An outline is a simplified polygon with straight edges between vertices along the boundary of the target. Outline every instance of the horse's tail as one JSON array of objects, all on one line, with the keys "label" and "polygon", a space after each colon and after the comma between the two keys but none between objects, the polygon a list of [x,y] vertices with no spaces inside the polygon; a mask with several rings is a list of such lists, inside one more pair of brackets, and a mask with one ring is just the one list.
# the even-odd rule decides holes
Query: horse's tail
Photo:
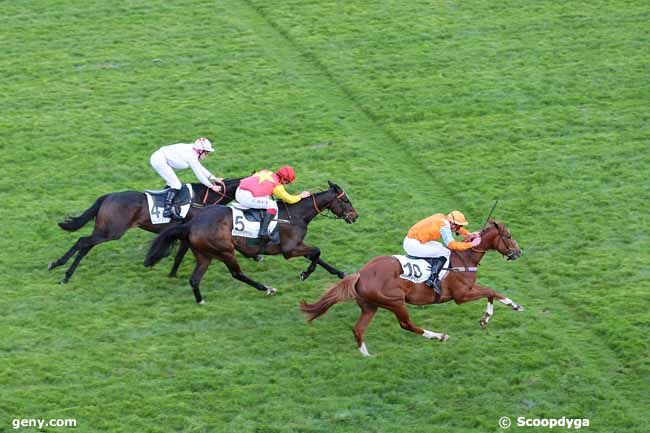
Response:
[{"label": "horse's tail", "polygon": [[308,322],[310,322],[327,312],[330,307],[339,302],[347,300],[356,299],[359,297],[356,291],[356,284],[360,277],[359,272],[345,277],[339,282],[333,286],[316,302],[312,304],[308,304],[304,299],[300,301],[300,310],[307,315]]},{"label": "horse's tail", "polygon": [[87,222],[96,217],[97,214],[103,202],[108,195],[108,194],[98,198],[93,205],[89,208],[81,215],[76,217],[68,217],[65,221],[58,223],[59,227],[67,231],[75,231],[79,229],[84,226]]},{"label": "horse's tail", "polygon": [[162,231],[153,241],[144,261],[144,267],[152,267],[163,258],[169,255],[173,246],[175,241],[182,238],[186,238],[190,229],[190,223],[179,224],[172,226]]}]

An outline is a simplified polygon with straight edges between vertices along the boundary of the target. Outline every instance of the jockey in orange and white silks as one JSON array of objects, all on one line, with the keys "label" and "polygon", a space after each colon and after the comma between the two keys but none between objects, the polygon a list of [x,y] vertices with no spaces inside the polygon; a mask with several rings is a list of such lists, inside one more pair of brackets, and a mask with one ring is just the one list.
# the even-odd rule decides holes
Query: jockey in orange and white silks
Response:
[{"label": "jockey in orange and white silks", "polygon": [[170,188],[167,194],[165,202],[165,208],[163,216],[175,219],[180,219],[172,203],[175,196],[183,185],[175,173],[173,169],[184,169],[191,168],[197,178],[202,184],[216,192],[220,191],[221,187],[213,184],[222,180],[222,178],[217,178],[199,162],[204,159],[209,153],[214,151],[212,144],[207,138],[200,137],[193,143],[180,143],[161,147],[150,156],[150,163],[153,168],[165,181]]},{"label": "jockey in orange and white silks", "polygon": [[285,166],[274,172],[267,170],[261,170],[246,178],[241,181],[235,195],[236,200],[244,207],[248,208],[263,209],[267,209],[260,227],[260,238],[268,240],[268,226],[270,222],[277,213],[278,209],[277,203],[273,200],[272,195],[290,204],[295,203],[306,197],[310,196],[309,191],[304,191],[298,195],[289,194],[285,189],[283,185],[291,183],[295,180],[295,172],[291,166]]},{"label": "jockey in orange and white silks", "polygon": [[[458,211],[453,211],[447,215],[441,213],[435,214],[418,222],[410,228],[403,242],[403,247],[407,254],[414,257],[429,258],[435,258],[439,259],[430,261],[432,266],[432,273],[426,284],[435,289],[439,295],[442,291],[438,275],[440,271],[449,258],[451,250],[465,250],[477,246],[481,240],[478,232],[471,233],[464,228],[468,223],[464,215]],[[464,242],[456,241],[453,236],[452,231],[464,237]]]}]

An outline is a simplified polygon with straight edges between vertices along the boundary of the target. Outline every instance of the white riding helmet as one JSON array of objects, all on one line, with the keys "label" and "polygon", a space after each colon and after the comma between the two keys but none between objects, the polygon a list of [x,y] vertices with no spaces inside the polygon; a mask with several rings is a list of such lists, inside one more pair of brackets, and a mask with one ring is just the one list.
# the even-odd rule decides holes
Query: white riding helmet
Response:
[{"label": "white riding helmet", "polygon": [[204,137],[202,137],[197,139],[194,143],[194,144],[198,149],[209,152],[213,152],[215,150],[214,149],[210,140]]}]

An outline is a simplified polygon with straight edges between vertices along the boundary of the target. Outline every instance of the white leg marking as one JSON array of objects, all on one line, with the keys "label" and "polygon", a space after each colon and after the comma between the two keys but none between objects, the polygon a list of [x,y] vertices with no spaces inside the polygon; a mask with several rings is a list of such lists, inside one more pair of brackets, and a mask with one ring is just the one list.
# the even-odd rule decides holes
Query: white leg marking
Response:
[{"label": "white leg marking", "polygon": [[423,336],[424,337],[428,339],[437,339],[441,341],[445,341],[448,339],[448,335],[443,333],[437,333],[424,329]]},{"label": "white leg marking", "polygon": [[206,303],[205,300],[201,300],[198,304],[200,305],[204,305]]},{"label": "white leg marking", "polygon": [[371,356],[367,349],[367,348],[364,341],[359,348],[360,353],[365,357],[367,357]]},{"label": "white leg marking", "polygon": [[506,305],[512,305],[513,301],[508,298],[503,298],[505,299],[499,299],[499,303],[500,302]]},{"label": "white leg marking", "polygon": [[492,316],[493,314],[493,304],[492,302],[488,302],[486,312],[489,316]]}]

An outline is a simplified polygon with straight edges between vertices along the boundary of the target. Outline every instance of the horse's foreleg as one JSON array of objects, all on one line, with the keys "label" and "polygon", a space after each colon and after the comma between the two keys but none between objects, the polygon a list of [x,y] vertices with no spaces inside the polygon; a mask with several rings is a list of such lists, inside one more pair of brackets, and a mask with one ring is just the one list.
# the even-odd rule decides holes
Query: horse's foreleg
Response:
[{"label": "horse's foreleg", "polygon": [[200,291],[200,283],[212,260],[207,256],[203,254],[193,251],[196,259],[196,265],[194,270],[190,278],[189,282],[192,288],[197,304],[205,304]]},{"label": "horse's foreleg", "polygon": [[341,279],[343,279],[346,275],[346,273],[335,268],[319,258],[318,261],[318,265],[319,265],[325,269],[330,273],[334,275],[336,275]]},{"label": "horse's foreleg", "polygon": [[437,339],[441,341],[448,341],[448,335],[443,333],[438,333],[423,329],[415,325],[411,320],[406,307],[403,303],[392,306],[384,306],[394,313],[402,329],[410,331],[423,336],[428,339]]},{"label": "horse's foreleg", "polygon": [[190,246],[188,240],[181,240],[181,243],[175,257],[174,263],[172,268],[169,274],[169,277],[176,277],[178,269],[182,261]]},{"label": "horse's foreleg", "polygon": [[513,301],[490,288],[478,285],[471,286],[471,288],[460,293],[454,293],[454,301],[459,304],[483,298],[487,298],[488,302],[486,310],[482,318],[479,322],[482,328],[486,327],[490,319],[493,315],[493,299],[497,298],[500,302],[510,306],[514,311],[523,311],[523,307],[520,305],[513,302]]},{"label": "horse's foreleg", "polygon": [[493,297],[488,297],[488,301],[485,313],[484,314],[479,323],[480,323],[481,328],[486,328],[490,319],[493,314]]},{"label": "horse's foreleg", "polygon": [[250,278],[242,272],[240,267],[235,257],[234,253],[230,252],[225,253],[221,253],[216,257],[227,265],[232,277],[256,288],[257,290],[266,292],[269,295],[274,295],[277,291],[277,289],[272,287],[268,287]]},{"label": "horse's foreleg", "polygon": [[286,246],[283,249],[283,255],[286,260],[295,257],[304,257],[311,261],[307,269],[300,274],[300,279],[304,281],[313,273],[318,263],[320,255],[320,248],[310,246],[303,243],[299,243],[301,244]]},{"label": "horse's foreleg", "polygon": [[357,344],[358,348],[360,352],[363,356],[370,356],[364,341],[363,337],[365,330],[374,316],[378,307],[361,300],[357,301],[357,302],[361,309],[361,314],[358,320],[353,329],[353,331]]},{"label": "horse's foreleg", "polygon": [[306,270],[301,273],[300,278],[304,281],[313,273],[317,265],[319,265],[326,269],[330,273],[336,275],[340,278],[344,278],[346,274],[323,261],[320,257],[321,252],[318,247],[314,247],[304,244],[300,244],[284,253],[284,257],[287,259],[294,257],[303,256],[310,260],[310,264]]}]

